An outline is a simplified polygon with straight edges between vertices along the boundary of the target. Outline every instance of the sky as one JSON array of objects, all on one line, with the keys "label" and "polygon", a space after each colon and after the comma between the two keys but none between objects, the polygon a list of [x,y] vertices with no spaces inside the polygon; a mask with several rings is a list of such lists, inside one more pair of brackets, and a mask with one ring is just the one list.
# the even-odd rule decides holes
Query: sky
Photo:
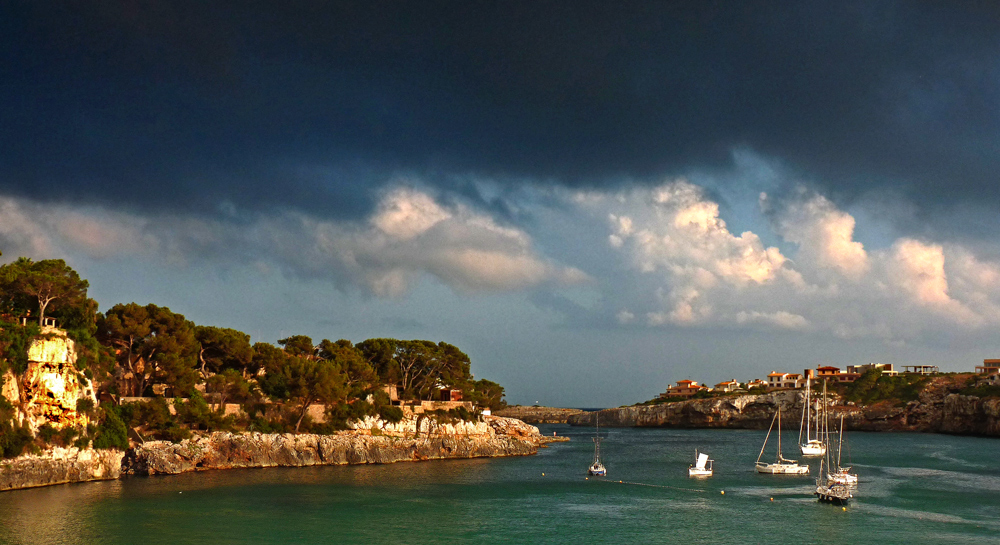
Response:
[{"label": "sky", "polygon": [[946,371],[971,371],[982,359],[1000,357],[1000,179],[1000,9],[991,2],[403,2],[130,2],[3,3],[0,21],[0,260],[63,258],[86,278],[101,310],[130,301],[166,306],[197,323],[241,329],[263,343],[299,333],[322,339],[390,337],[450,342],[470,355],[475,376],[501,382],[511,403],[600,408],[649,400],[681,378],[711,384],[824,365],[880,363],[937,365]]}]

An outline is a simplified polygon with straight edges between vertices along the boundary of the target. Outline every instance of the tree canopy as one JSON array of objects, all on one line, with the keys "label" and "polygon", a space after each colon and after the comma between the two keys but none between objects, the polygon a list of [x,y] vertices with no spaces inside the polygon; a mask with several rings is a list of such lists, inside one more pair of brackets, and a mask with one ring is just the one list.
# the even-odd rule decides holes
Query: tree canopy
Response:
[{"label": "tree canopy", "polygon": [[425,340],[401,340],[380,338],[367,340],[358,344],[358,349],[378,372],[379,376],[384,382],[399,384],[405,395],[421,399],[431,399],[439,388],[457,388],[467,392],[471,378],[469,357],[455,346],[442,342],[436,344]]},{"label": "tree canopy", "polygon": [[[70,267],[61,259],[52,259],[35,262],[26,257],[22,257],[12,263],[0,266],[0,288],[2,288],[4,310],[10,313],[26,313],[37,312],[39,326],[42,325],[47,311],[68,310],[77,309],[78,313],[86,314],[86,309],[91,308],[90,317],[96,308],[87,297],[88,281],[80,278],[77,272]],[[79,307],[83,307],[82,313]]]},{"label": "tree canopy", "polygon": [[197,325],[194,329],[195,338],[200,344],[198,359],[202,376],[207,377],[209,373],[218,373],[226,369],[239,370],[245,377],[250,370],[253,357],[253,351],[248,334],[233,329],[210,326],[203,326]]},{"label": "tree canopy", "polygon": [[173,387],[176,391],[187,393],[199,379],[195,366],[200,347],[194,332],[194,325],[179,314],[171,312],[168,307],[159,307],[153,304],[142,306],[134,303],[116,305],[98,319],[98,339],[103,343],[114,348],[121,369],[118,375],[119,391],[124,394],[141,397],[148,386],[156,382],[161,382]]},{"label": "tree canopy", "polygon": [[[102,416],[98,431],[87,431],[87,438],[105,446],[127,444],[124,422],[154,430],[162,437],[177,438],[191,434],[181,424],[196,422],[201,430],[233,421],[223,413],[226,401],[244,403],[248,429],[300,430],[312,404],[326,405],[326,430],[367,414],[398,419],[403,415],[382,389],[383,384],[399,386],[403,399],[435,399],[440,389],[461,389],[469,401],[495,409],[504,406],[504,389],[493,381],[472,379],[470,357],[455,346],[444,342],[374,338],[355,344],[345,339],[314,342],[308,335],[292,335],[273,343],[252,343],[249,335],[235,329],[195,324],[167,308],[153,304],[119,303],[100,315],[96,301],[87,297],[88,283],[61,259],[37,261],[22,258],[0,267],[0,372],[10,369],[18,376],[27,369],[26,351],[47,316],[55,317],[75,342],[81,380],[92,380],[96,390],[131,397],[156,396],[153,384],[164,384],[172,388],[174,396],[191,397],[174,403],[179,413],[172,417],[163,398],[129,408],[127,404],[94,413]],[[6,414],[0,409],[0,450],[6,453],[20,451],[31,435],[5,421]],[[194,386],[202,383],[216,409],[212,409]],[[33,320],[25,325],[19,319],[28,316]],[[269,405],[264,396],[278,403]]]},{"label": "tree canopy", "polygon": [[378,375],[366,359],[361,351],[353,345],[350,341],[342,339],[335,342],[324,339],[316,349],[317,356],[321,359],[331,362],[337,366],[345,376],[346,385],[350,395],[357,397],[378,383]]}]

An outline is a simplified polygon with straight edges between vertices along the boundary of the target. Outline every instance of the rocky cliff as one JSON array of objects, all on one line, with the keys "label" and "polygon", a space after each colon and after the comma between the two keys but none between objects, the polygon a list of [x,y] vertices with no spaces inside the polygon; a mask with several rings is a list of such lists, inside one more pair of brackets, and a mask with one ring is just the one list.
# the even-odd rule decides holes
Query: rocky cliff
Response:
[{"label": "rocky cliff", "polygon": [[85,427],[89,422],[88,415],[76,411],[80,400],[89,400],[91,406],[96,406],[97,402],[93,386],[76,367],[77,355],[74,341],[68,337],[65,331],[52,327],[44,327],[40,336],[33,339],[27,351],[28,366],[24,374],[17,379],[11,374],[5,376],[3,393],[13,404],[17,410],[19,420],[36,433],[41,426],[48,424],[57,429],[68,427]]},{"label": "rocky cliff", "polygon": [[509,406],[496,412],[497,416],[513,418],[532,424],[537,424],[566,423],[569,417],[587,412],[580,409],[575,409],[533,406]]},{"label": "rocky cliff", "polygon": [[0,491],[44,486],[76,482],[116,479],[120,476],[124,454],[120,451],[69,448],[71,449],[55,448],[40,455],[29,455],[7,460],[0,460]]},{"label": "rocky cliff", "polygon": [[55,448],[41,455],[31,455],[0,461],[0,491],[74,482],[116,479],[124,475],[174,474],[192,471],[215,469],[354,464],[377,464],[436,459],[517,456],[534,454],[549,438],[541,436],[537,428],[513,419],[487,416],[483,422],[468,422],[420,424],[423,434],[417,437],[383,435],[372,423],[362,431],[349,431],[334,435],[235,433],[218,432],[174,444],[166,441],[151,441],[125,452],[87,449],[83,450]]},{"label": "rocky cliff", "polygon": [[534,427],[512,419],[488,417],[483,428],[484,433],[468,434],[434,433],[417,438],[344,432],[337,435],[234,433],[219,432],[174,444],[163,441],[148,442],[128,452],[122,464],[122,474],[137,475],[174,474],[199,470],[261,467],[360,464],[376,464],[437,459],[515,456],[534,454],[544,439]]},{"label": "rocky cliff", "polygon": [[[908,431],[990,436],[1000,437],[1000,399],[960,395],[949,391],[947,378],[933,380],[921,393],[918,399],[904,404],[887,401],[865,406],[837,405],[830,408],[831,419],[838,420],[843,414],[846,430],[875,431]],[[615,408],[571,416],[567,423],[580,426],[593,426],[598,416],[601,426],[618,427],[725,428],[763,429],[768,427],[778,406],[789,420],[797,425],[802,409],[802,393],[798,391],[780,391],[761,395],[748,395],[684,401],[654,405]]]},{"label": "rocky cliff", "polygon": [[568,424],[583,426],[594,426],[598,417],[601,426],[616,427],[663,427],[686,428],[767,428],[774,416],[776,408],[780,406],[785,414],[797,422],[801,408],[801,397],[797,391],[782,391],[763,395],[748,395],[692,400],[664,404],[622,407],[573,415],[568,418]]}]

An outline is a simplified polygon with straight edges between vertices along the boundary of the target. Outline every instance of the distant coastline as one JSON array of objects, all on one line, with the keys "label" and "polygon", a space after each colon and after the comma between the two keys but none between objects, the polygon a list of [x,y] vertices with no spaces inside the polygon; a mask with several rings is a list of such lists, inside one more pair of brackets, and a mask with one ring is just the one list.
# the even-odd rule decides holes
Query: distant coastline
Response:
[{"label": "distant coastline", "polygon": [[508,406],[495,413],[499,416],[517,419],[529,424],[545,424],[566,423],[570,417],[590,412],[586,409],[572,408],[561,408],[538,406],[527,406],[516,405]]},{"label": "distant coastline", "polygon": [[[839,419],[843,414],[846,429],[860,431],[904,431],[992,437],[1000,437],[1000,398],[989,396],[982,397],[951,392],[940,384],[932,382],[916,399],[906,402],[884,400],[868,404],[841,404],[838,400],[830,409],[831,418]],[[593,426],[599,416],[601,426],[617,427],[718,428],[743,429],[766,429],[778,407],[784,412],[797,415],[802,409],[803,392],[798,390],[782,390],[764,394],[751,394],[604,409],[596,412],[580,412],[569,416],[566,423],[577,426]]]}]

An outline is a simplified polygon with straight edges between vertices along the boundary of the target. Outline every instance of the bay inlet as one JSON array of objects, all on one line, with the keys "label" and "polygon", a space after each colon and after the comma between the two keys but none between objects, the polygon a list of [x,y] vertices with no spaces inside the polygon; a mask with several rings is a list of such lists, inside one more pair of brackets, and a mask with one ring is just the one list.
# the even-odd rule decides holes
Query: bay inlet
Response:
[{"label": "bay inlet", "polygon": [[[846,510],[815,502],[812,477],[774,477],[754,474],[753,463],[765,432],[757,430],[608,429],[602,449],[609,476],[602,480],[584,475],[592,454],[591,429],[542,424],[542,433],[570,436],[571,442],[553,444],[531,457],[437,461],[403,464],[231,470],[87,483],[10,492],[0,495],[0,543],[377,543],[639,543],[1000,543],[1000,525],[995,514],[1000,502],[1000,473],[994,463],[996,439],[909,433],[850,433],[847,454],[862,479],[854,501]],[[715,461],[715,476],[709,479],[687,479],[686,470],[696,448],[709,453]]]}]

